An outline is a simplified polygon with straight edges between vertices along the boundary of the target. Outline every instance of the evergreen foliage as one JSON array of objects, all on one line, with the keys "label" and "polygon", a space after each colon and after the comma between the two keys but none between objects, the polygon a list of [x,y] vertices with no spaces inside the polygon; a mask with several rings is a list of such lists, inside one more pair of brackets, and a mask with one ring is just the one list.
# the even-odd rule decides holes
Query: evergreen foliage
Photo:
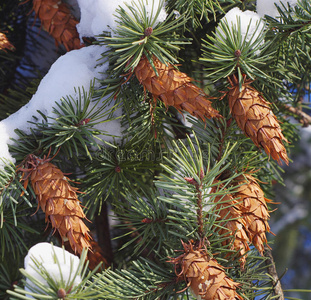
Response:
[{"label": "evergreen foliage", "polygon": [[[10,140],[9,149],[16,163],[4,161],[0,176],[0,299],[55,299],[195,299],[188,288],[192,282],[174,261],[186,252],[185,244],[193,245],[195,251],[217,261],[225,275],[237,284],[236,293],[244,299],[271,299],[284,297],[267,244],[263,257],[249,241],[250,250],[243,255],[233,247],[238,229],[230,230],[232,221],[247,222],[247,217],[234,214],[241,199],[234,199],[234,205],[227,201],[239,188],[233,185],[234,179],[245,174],[252,174],[267,198],[273,198],[273,182],[282,183],[283,167],[254,143],[239,126],[228,104],[228,94],[237,77],[237,88],[241,91],[246,78],[252,80],[252,85],[269,103],[289,143],[284,145],[289,156],[293,142],[299,138],[297,126],[290,117],[294,117],[307,126],[308,120],[301,97],[308,93],[311,70],[310,46],[311,32],[311,5],[308,0],[300,0],[295,8],[285,5],[278,7],[280,18],[267,17],[259,23],[249,25],[243,38],[240,18],[234,26],[222,18],[232,7],[254,8],[254,1],[226,0],[192,0],[160,1],[161,5],[150,16],[145,7],[145,0],[129,2],[116,10],[116,27],[100,35],[94,43],[103,49],[100,64],[108,64],[108,72],[91,82],[88,92],[82,88],[77,88],[74,95],[66,95],[53,105],[52,116],[40,111],[42,122],[29,121],[27,125],[31,130],[16,129],[17,138]],[[70,282],[57,283],[37,261],[38,272],[46,280],[44,285],[21,268],[27,249],[39,241],[51,241],[60,245],[62,238],[49,226],[44,230],[44,219],[31,186],[21,182],[20,170],[26,174],[30,170],[24,170],[29,154],[53,161],[80,191],[79,198],[89,222],[90,231],[102,249],[104,268],[88,269],[87,255],[95,255],[95,251],[82,251],[78,273],[74,274]],[[160,101],[135,78],[135,69],[144,55],[149,60],[153,72],[157,73],[153,60],[153,56],[166,65],[171,65],[177,70],[174,76],[180,76],[190,68],[197,80],[193,82],[202,90],[202,94],[220,114],[216,117],[199,119]],[[11,41],[17,49],[16,54],[0,50],[0,118],[4,119],[30,100],[41,78],[35,67],[30,70],[32,76],[25,75],[23,80],[15,80],[18,72],[15,67],[22,53],[25,32],[18,32],[20,23],[10,25],[1,19],[0,31],[9,29]],[[10,16],[18,14],[24,23],[30,22],[26,12],[30,4],[20,12],[19,1],[5,1],[0,7],[1,12],[8,11]],[[122,135],[105,131],[105,124],[119,123]],[[156,22],[164,4],[169,14],[164,22]],[[71,288],[74,278],[81,275],[84,279],[78,286]],[[275,203],[267,203],[271,215],[276,207]],[[240,265],[241,255],[246,262],[244,268]],[[13,61],[14,68],[8,70],[7,65]],[[60,296],[59,289],[65,289],[65,296]],[[269,244],[273,237],[267,233]],[[13,265],[9,261],[12,257],[16,259]],[[226,212],[224,220],[218,219]],[[122,116],[114,116],[118,110]],[[250,36],[251,25],[255,25]],[[217,273],[214,280],[220,280]]]}]

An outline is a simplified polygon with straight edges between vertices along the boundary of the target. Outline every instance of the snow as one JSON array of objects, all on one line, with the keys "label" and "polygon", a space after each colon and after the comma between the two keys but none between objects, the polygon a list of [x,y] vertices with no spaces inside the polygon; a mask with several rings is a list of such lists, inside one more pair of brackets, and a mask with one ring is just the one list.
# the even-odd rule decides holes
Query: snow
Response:
[{"label": "snow", "polygon": [[[79,257],[74,255],[63,249],[46,242],[42,242],[37,244],[30,248],[28,253],[24,260],[24,267],[26,272],[30,275],[34,277],[39,281],[46,286],[48,286],[48,284],[44,278],[40,274],[40,269],[45,268],[56,283],[59,283],[64,282],[66,286],[74,279],[72,286],[73,287],[77,286],[82,280],[80,273],[81,269],[75,278],[74,277],[76,274],[80,261]],[[30,286],[36,287],[27,277],[25,282]],[[33,258],[40,264],[40,268],[34,263]],[[26,292],[31,290],[26,287],[25,288]],[[59,263],[58,265],[55,259],[55,255]],[[29,294],[28,297],[33,298]]]},{"label": "snow", "polygon": [[[39,109],[45,116],[53,117],[53,107],[55,107],[55,103],[60,101],[62,97],[71,96],[76,99],[78,95],[78,90],[74,90],[82,86],[87,93],[89,91],[90,83],[94,78],[103,77],[108,67],[108,63],[98,66],[98,61],[101,57],[101,53],[105,52],[105,47],[95,45],[71,51],[58,58],[51,67],[40,83],[38,89],[29,102],[18,111],[0,122],[0,137],[1,141],[0,150],[0,170],[4,165],[4,160],[15,162],[8,149],[8,145],[14,142],[9,139],[18,137],[14,130],[19,129],[29,134],[34,125],[28,122],[34,122],[38,123],[43,121],[43,117],[38,112]],[[120,6],[129,11],[125,3],[136,6],[131,1],[113,0],[78,0],[81,16],[81,22],[77,26],[81,37],[84,36],[94,36],[117,26],[115,14],[115,10]],[[98,136],[109,142],[118,142],[121,135],[121,128],[120,119],[101,123],[93,127],[107,132],[107,134],[119,136],[115,138],[105,135]],[[164,9],[164,0],[155,0],[153,5],[151,0],[143,0],[148,15],[153,17],[158,8],[162,10],[155,23],[164,21],[167,15]],[[122,113],[120,108],[114,113],[114,117],[119,117]],[[110,109],[113,103],[106,109]]]},{"label": "snow", "polygon": [[[247,42],[251,40],[255,41],[265,28],[265,24],[262,20],[259,14],[255,12],[247,10],[245,11],[240,10],[237,6],[229,11],[227,13],[221,20],[221,22],[227,22],[228,25],[234,27],[238,30],[238,22],[240,22],[241,33],[243,41],[245,37]],[[223,38],[220,36],[225,36],[225,35],[219,25],[216,30],[216,34],[220,40]]]},{"label": "snow", "polygon": [[[42,122],[43,118],[36,110],[40,110],[45,116],[54,117],[52,109],[55,105],[63,97],[70,95],[75,99],[78,95],[78,91],[74,89],[82,86],[87,93],[89,91],[90,83],[94,78],[104,77],[101,73],[106,73],[108,65],[104,64],[95,68],[102,54],[106,49],[102,46],[91,46],[71,51],[57,59],[48,72],[42,80],[36,92],[28,103],[15,113],[0,122],[0,137],[1,141],[0,148],[0,157],[10,161],[15,162],[8,150],[8,144],[13,143],[9,138],[17,138],[17,134],[13,130],[20,129],[30,134],[30,128],[35,126],[27,121],[38,122]],[[112,121],[113,123],[107,126],[108,121],[95,127],[107,131],[111,134],[121,135],[121,126],[119,121]],[[116,117],[121,114],[120,109],[116,113]],[[108,141],[112,141],[112,138],[104,137]],[[0,170],[4,164],[0,160]]]},{"label": "snow", "polygon": [[[114,112],[113,115],[114,119],[107,122],[97,123],[99,124],[94,125],[94,128],[99,130],[99,131],[104,132],[104,134],[100,134],[96,136],[101,139],[105,142],[119,144],[121,140],[122,136],[122,131],[123,129],[121,125],[122,108],[118,107]],[[107,107],[108,111],[114,104],[115,103],[111,103],[111,105]],[[97,144],[102,144],[99,140]]]},{"label": "snow", "polygon": [[275,5],[276,4],[282,9],[283,9],[282,2],[286,8],[288,3],[290,6],[294,6],[297,4],[297,0],[279,0],[275,1],[271,0],[257,0],[257,12],[260,16],[264,17],[264,15],[268,15],[275,18],[279,16],[278,10],[277,9]]},{"label": "snow", "polygon": [[[107,31],[112,33],[112,29],[115,29],[118,24],[116,22],[116,10],[120,5],[125,11],[130,12],[126,4],[134,6],[137,10],[137,8],[132,1],[116,0],[78,0],[81,16],[80,23],[76,26],[81,38],[85,36],[88,37],[93,37],[103,33],[103,31]],[[164,0],[154,0],[154,4],[152,5],[153,0],[143,0],[148,16],[154,16],[157,10],[162,6],[161,11],[159,15],[155,25],[160,22],[162,22],[166,19],[167,15],[164,8]],[[139,6],[139,4],[136,0],[137,5]]]}]

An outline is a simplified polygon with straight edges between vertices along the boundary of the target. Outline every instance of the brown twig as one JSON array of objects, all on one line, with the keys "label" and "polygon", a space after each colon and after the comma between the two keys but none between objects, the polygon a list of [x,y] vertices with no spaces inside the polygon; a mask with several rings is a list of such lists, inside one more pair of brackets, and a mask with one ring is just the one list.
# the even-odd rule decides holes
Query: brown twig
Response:
[{"label": "brown twig", "polygon": [[293,107],[285,103],[284,108],[292,114],[293,114],[295,119],[299,121],[302,125],[304,127],[308,127],[311,123],[311,116],[310,116],[301,110],[301,108],[295,107]]},{"label": "brown twig", "polygon": [[266,245],[265,249],[265,253],[267,269],[270,276],[272,277],[273,281],[273,287],[274,295],[277,296],[278,296],[278,300],[285,300],[280,280],[277,273],[274,261],[271,250]]},{"label": "brown twig", "polygon": [[[199,183],[191,177],[185,177],[184,179],[189,183],[194,185],[196,189],[197,193],[197,204],[198,206],[197,213],[198,233],[201,239],[203,239],[204,235],[204,229],[203,214],[203,210],[202,201],[203,203],[202,194],[202,182]],[[201,181],[204,177],[204,170],[202,169],[201,168],[199,176]]]}]

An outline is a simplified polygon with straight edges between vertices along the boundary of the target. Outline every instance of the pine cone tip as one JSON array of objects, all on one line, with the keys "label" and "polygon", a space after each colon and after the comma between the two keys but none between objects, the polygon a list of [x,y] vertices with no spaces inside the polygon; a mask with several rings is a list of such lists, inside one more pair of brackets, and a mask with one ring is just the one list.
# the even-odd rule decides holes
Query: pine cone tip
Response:
[{"label": "pine cone tip", "polygon": [[170,260],[175,266],[175,272],[178,278],[184,280],[187,284],[186,289],[188,286],[197,298],[203,300],[226,299],[243,299],[236,291],[240,284],[235,282],[227,276],[221,265],[218,264],[217,261],[209,256],[204,248],[194,248],[193,244],[190,240],[189,244],[183,243],[184,253],[178,257]]},{"label": "pine cone tip", "polygon": [[228,78],[231,85],[228,94],[228,99],[230,110],[239,127],[253,142],[258,148],[263,148],[265,152],[280,164],[282,163],[282,159],[288,165],[289,161],[286,150],[283,142],[288,142],[283,134],[279,123],[276,117],[271,110],[270,105],[256,89],[251,86],[251,81],[244,76],[244,81],[241,88],[237,79],[234,75],[232,78]]}]

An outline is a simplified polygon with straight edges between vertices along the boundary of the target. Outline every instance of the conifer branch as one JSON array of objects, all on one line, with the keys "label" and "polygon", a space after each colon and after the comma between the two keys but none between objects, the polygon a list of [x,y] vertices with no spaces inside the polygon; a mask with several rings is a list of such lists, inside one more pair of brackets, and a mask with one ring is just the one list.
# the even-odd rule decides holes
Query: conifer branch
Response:
[{"label": "conifer branch", "polygon": [[[67,298],[82,299],[96,299],[96,293],[92,288],[95,282],[92,283],[88,281],[94,274],[99,267],[95,268],[92,272],[88,272],[88,263],[86,259],[87,254],[87,250],[83,249],[80,259],[79,264],[74,266],[73,260],[67,262],[70,266],[70,271],[74,270],[66,280],[62,273],[62,266],[59,261],[65,259],[54,254],[54,260],[59,269],[60,276],[56,278],[50,274],[49,269],[46,268],[41,260],[40,261],[35,257],[30,258],[34,267],[32,273],[28,272],[24,269],[20,269],[21,273],[25,277],[22,281],[25,286],[28,290],[16,285],[14,291],[8,290],[7,293],[19,299],[31,299],[27,296],[31,296],[35,299],[63,299]],[[77,277],[81,277],[82,277],[79,283],[76,283]]]},{"label": "conifer branch", "polygon": [[187,178],[184,179],[189,183],[194,185],[197,193],[197,207],[198,207],[196,211],[197,215],[198,230],[198,234],[201,240],[203,240],[204,236],[204,228],[203,209],[203,202],[202,204],[203,199],[202,190],[203,186],[202,181],[204,177],[204,171],[205,170],[201,169],[199,174],[200,182],[198,182],[192,178],[185,177]]},{"label": "conifer branch", "polygon": [[295,118],[296,119],[301,123],[303,127],[308,127],[311,123],[311,116],[306,113],[302,111],[302,109],[298,107],[294,107],[287,104],[283,104],[282,106],[291,114],[293,114]]},{"label": "conifer branch", "polygon": [[180,36],[176,33],[176,29],[180,28],[187,21],[182,17],[175,18],[172,12],[163,23],[156,24],[157,18],[164,4],[164,0],[160,0],[158,8],[154,15],[150,17],[145,10],[143,1],[133,2],[132,5],[125,4],[130,12],[121,7],[116,10],[116,14],[118,26],[114,30],[114,37],[100,36],[98,40],[100,44],[107,45],[110,49],[103,54],[104,58],[109,59],[112,64],[112,69],[116,77],[122,73],[126,73],[134,69],[137,65],[142,55],[148,55],[148,53],[152,53],[163,62],[177,63],[177,59],[172,55],[171,51],[179,50],[179,45],[190,42],[188,40]]},{"label": "conifer branch", "polygon": [[264,29],[263,31],[264,24],[257,22],[253,34],[249,33],[250,29],[251,23],[247,27],[246,33],[243,38],[241,33],[242,29],[240,17],[237,17],[236,23],[232,27],[226,19],[221,21],[214,34],[214,36],[207,35],[207,39],[203,41],[202,45],[203,49],[202,57],[200,59],[206,66],[205,70],[207,71],[209,79],[215,82],[228,77],[236,73],[238,74],[238,78],[240,83],[243,81],[242,74],[247,74],[247,76],[253,79],[257,77],[272,80],[271,76],[264,70],[263,66],[272,62],[273,56],[273,51],[268,52],[266,51],[270,44],[270,42],[262,43],[265,39],[266,33]]},{"label": "conifer branch", "polygon": [[[72,51],[61,58],[71,66],[84,62],[86,67],[81,79],[100,77],[98,85],[91,83],[87,93],[83,88],[46,105],[35,121],[20,126],[6,147],[19,165],[25,184],[21,183],[14,164],[7,165],[0,173],[0,297],[48,299],[128,299],[143,300],[166,299],[267,299],[284,297],[270,250],[263,247],[267,242],[266,233],[270,231],[267,195],[271,196],[271,181],[280,180],[281,168],[276,161],[288,161],[286,140],[293,145],[297,127],[288,116],[293,116],[305,126],[311,124],[311,118],[301,108],[299,101],[310,85],[310,41],[311,0],[298,0],[297,6],[288,5],[278,8],[280,18],[261,17],[255,13],[255,0],[129,0],[119,5],[114,1],[93,0],[92,8],[82,1],[76,1],[81,13],[81,22],[77,27],[80,35],[91,35],[97,50],[90,55],[86,48]],[[0,119],[12,114],[36,93],[38,79],[29,86],[34,74],[34,66],[21,76],[23,84],[15,83],[22,65],[17,65],[38,49],[36,42],[22,52],[28,26],[26,12],[29,5],[34,7],[34,16],[40,18],[45,29],[69,50],[81,47],[75,20],[64,0],[32,0],[19,7],[20,0],[12,0],[0,5],[0,11],[9,16],[0,17],[0,31],[5,33],[17,51],[0,50]],[[21,278],[16,275],[19,266],[10,263],[11,256],[21,260],[26,248],[42,238],[46,241],[55,240],[52,230],[59,231],[60,241],[72,246],[80,255],[81,285],[73,287],[71,277],[67,282],[58,282],[52,278],[53,269],[43,268],[37,260],[38,274],[46,281],[45,285],[22,269],[25,280],[21,280],[13,292],[11,283]],[[30,210],[36,195],[45,212],[32,218]],[[44,228],[44,219],[54,221],[47,234],[35,236],[33,228]],[[77,189],[70,184],[67,174],[81,183],[81,206],[77,196]],[[55,165],[42,157],[51,149],[59,153]],[[95,53],[102,56],[100,73],[91,68],[89,63],[95,63]],[[0,134],[11,132],[13,124],[4,120],[0,125]],[[88,273],[100,260],[106,263],[98,274]],[[109,226],[108,206],[118,226]],[[109,5],[112,18],[105,18],[105,5]],[[89,230],[83,221],[87,217],[93,224]],[[63,71],[64,66],[51,68],[49,72]],[[53,84],[52,77],[47,76],[46,84]],[[223,91],[227,91],[223,101],[218,101]],[[87,257],[84,251],[86,247],[92,248]],[[26,188],[28,178],[34,187]],[[269,183],[261,187],[256,180]],[[184,111],[188,120],[179,117]],[[188,286],[195,295],[188,295]],[[57,166],[61,160],[62,172]],[[93,235],[98,243],[90,240]]]},{"label": "conifer branch", "polygon": [[281,286],[280,280],[277,273],[274,261],[272,254],[272,252],[270,248],[266,246],[265,249],[265,257],[267,258],[266,263],[269,275],[272,277],[273,281],[273,287],[274,295],[278,297],[278,300],[282,300],[286,299],[284,297],[283,290]]}]

